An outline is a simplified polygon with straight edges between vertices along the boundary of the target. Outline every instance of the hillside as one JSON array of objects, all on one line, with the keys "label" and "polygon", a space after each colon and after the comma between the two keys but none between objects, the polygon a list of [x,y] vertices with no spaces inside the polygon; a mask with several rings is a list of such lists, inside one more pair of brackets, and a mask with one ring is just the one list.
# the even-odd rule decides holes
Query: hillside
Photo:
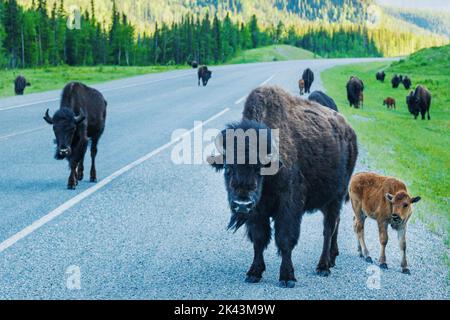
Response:
[{"label": "hillside", "polygon": [[283,61],[292,60],[313,59],[318,57],[312,52],[295,47],[287,45],[276,45],[254,49],[246,50],[240,53],[229,61],[230,64],[247,63],[260,62]]}]

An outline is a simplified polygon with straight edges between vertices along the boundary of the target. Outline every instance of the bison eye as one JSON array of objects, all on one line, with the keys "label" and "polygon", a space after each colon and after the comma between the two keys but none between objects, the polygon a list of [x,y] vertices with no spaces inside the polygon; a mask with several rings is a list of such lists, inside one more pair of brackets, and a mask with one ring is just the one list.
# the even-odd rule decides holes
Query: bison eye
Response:
[{"label": "bison eye", "polygon": [[403,208],[407,208],[408,206],[408,204],[406,202],[404,205],[403,203]]}]

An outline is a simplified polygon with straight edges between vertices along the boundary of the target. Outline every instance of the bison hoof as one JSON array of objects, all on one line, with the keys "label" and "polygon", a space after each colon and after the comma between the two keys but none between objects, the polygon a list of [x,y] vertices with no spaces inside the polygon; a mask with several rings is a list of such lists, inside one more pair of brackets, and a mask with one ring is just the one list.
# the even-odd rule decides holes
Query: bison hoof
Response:
[{"label": "bison hoof", "polygon": [[261,277],[251,276],[247,276],[245,280],[246,283],[258,283],[260,282],[262,278]]},{"label": "bison hoof", "polygon": [[79,174],[77,177],[78,182],[79,181],[82,181],[84,178],[83,174]]},{"label": "bison hoof", "polygon": [[383,269],[387,270],[388,268],[388,267],[387,263],[382,263],[381,265],[380,263],[380,268]]},{"label": "bison hoof", "polygon": [[402,273],[404,274],[411,275],[411,273],[409,269],[408,268],[404,268],[403,270],[402,268]]},{"label": "bison hoof", "polygon": [[76,190],[76,186],[74,185],[68,185],[67,188],[69,190]]},{"label": "bison hoof", "polygon": [[97,183],[97,181],[98,183],[97,178],[90,178],[90,182],[93,183]]},{"label": "bison hoof", "polygon": [[279,282],[279,287],[284,288],[294,288],[296,284],[296,281],[294,280],[290,280],[284,281],[286,280],[282,280],[280,281]]},{"label": "bison hoof", "polygon": [[330,276],[331,272],[329,269],[317,269],[316,272],[318,276],[322,277],[326,277]]},{"label": "bison hoof", "polygon": [[365,261],[368,263],[373,263],[373,261],[371,257],[369,256],[365,258]]}]

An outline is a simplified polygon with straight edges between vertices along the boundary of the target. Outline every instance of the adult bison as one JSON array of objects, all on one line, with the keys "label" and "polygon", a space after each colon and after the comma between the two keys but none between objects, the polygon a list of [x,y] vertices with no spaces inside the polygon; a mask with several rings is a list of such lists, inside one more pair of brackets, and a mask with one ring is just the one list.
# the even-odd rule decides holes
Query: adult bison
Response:
[{"label": "adult bison", "polygon": [[208,82],[212,75],[212,71],[208,70],[208,68],[207,66],[203,66],[198,69],[198,86],[200,86],[200,81],[202,82],[203,86],[206,86]]},{"label": "adult bison", "polygon": [[[225,182],[231,214],[229,228],[237,230],[242,224],[246,226],[248,237],[254,247],[254,257],[253,262],[247,274],[246,282],[255,283],[260,281],[265,268],[263,253],[271,238],[271,218],[274,222],[275,232],[275,241],[282,259],[279,278],[281,287],[294,287],[296,281],[291,255],[299,239],[301,219],[304,213],[321,210],[324,216],[324,238],[322,255],[316,269],[317,273],[322,276],[328,276],[339,254],[337,240],[340,212],[357,159],[357,139],[354,131],[341,115],[327,108],[317,108],[312,102],[294,97],[278,87],[261,87],[253,91],[249,96],[244,107],[243,118],[240,122],[229,125],[219,136],[221,154],[209,157],[208,161],[217,171],[224,170]],[[255,136],[252,144],[251,139],[237,141],[236,137],[239,132]],[[279,143],[271,143],[274,132],[279,132]],[[240,149],[232,146],[245,145],[245,157]],[[267,167],[280,169],[267,172]],[[263,145],[269,145],[268,152],[264,149]],[[251,154],[255,155],[252,162]]]},{"label": "adult bison", "polygon": [[90,182],[97,182],[97,176],[95,162],[97,152],[97,146],[100,138],[103,133],[105,126],[107,103],[100,92],[81,83],[73,82],[65,86],[61,97],[60,108],[52,118],[49,114],[49,110],[46,111],[44,119],[48,124],[52,125],[56,139],[56,151],[55,158],[58,160],[68,159],[71,172],[68,181],[68,189],[75,189],[79,181],[83,180],[84,170],[84,159],[88,144],[88,139],[91,138],[91,157],[92,161],[91,165],[90,178]]},{"label": "adult bison", "polygon": [[406,90],[409,90],[411,87],[412,83],[409,77],[407,76],[404,77],[402,82]]},{"label": "adult bison", "polygon": [[402,82],[402,78],[400,78],[397,74],[392,78],[391,83],[393,88],[398,88],[401,82]]},{"label": "adult bison", "polygon": [[27,86],[31,86],[31,85],[25,78],[25,77],[20,75],[20,76],[17,77],[14,82],[15,86],[15,94],[18,95],[23,95],[24,93],[24,91]]},{"label": "adult bison", "polygon": [[193,69],[197,69],[198,67],[198,62],[195,60],[194,59],[191,63],[191,65]]},{"label": "adult bison", "polygon": [[305,89],[305,93],[310,93],[310,89],[314,80],[314,74],[311,69],[307,68],[303,73],[302,78],[304,81]]},{"label": "adult bison", "polygon": [[352,76],[348,82],[346,86],[347,92],[347,96],[349,103],[350,107],[354,106],[355,108],[359,108],[362,104],[363,103],[363,99],[364,83],[359,78]]},{"label": "adult bison", "polygon": [[425,115],[427,114],[429,120],[431,120],[430,113],[431,101],[432,97],[431,94],[426,87],[420,85],[407,96],[406,100],[408,107],[409,112],[415,116],[413,117],[417,120],[419,113],[421,114],[423,120],[425,120]]},{"label": "adult bison", "polygon": [[384,71],[380,71],[382,72],[377,72],[376,75],[376,80],[383,82],[385,81],[385,79],[386,75]]},{"label": "adult bison", "polygon": [[308,100],[316,102],[323,106],[327,107],[337,112],[338,112],[338,109],[336,104],[334,100],[330,97],[321,91],[315,91],[309,95]]}]

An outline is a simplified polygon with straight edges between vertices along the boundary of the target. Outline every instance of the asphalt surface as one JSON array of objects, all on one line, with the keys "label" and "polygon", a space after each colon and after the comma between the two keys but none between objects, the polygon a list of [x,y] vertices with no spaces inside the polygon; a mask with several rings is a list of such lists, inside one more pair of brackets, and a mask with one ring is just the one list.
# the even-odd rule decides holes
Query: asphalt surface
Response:
[{"label": "asphalt surface", "polygon": [[[254,88],[264,83],[282,86],[296,95],[298,77],[307,66],[317,74],[313,89],[323,89],[318,74],[334,65],[375,60],[345,59],[283,62],[232,66],[214,67],[212,79],[206,88],[197,87],[196,70],[186,70],[119,80],[97,86],[104,94],[108,102],[107,128],[100,143],[97,165],[100,182],[97,186],[83,180],[76,191],[66,190],[68,163],[54,160],[53,131],[41,120],[46,108],[57,110],[59,91],[0,99],[0,299],[449,299],[447,267],[444,261],[446,249],[442,239],[432,234],[418,220],[408,228],[408,256],[412,276],[400,273],[400,255],[395,233],[391,230],[387,253],[390,270],[382,271],[360,259],[356,252],[356,241],[352,228],[352,212],[348,206],[343,209],[339,238],[340,254],[329,278],[317,277],[314,272],[322,247],[322,215],[318,213],[304,217],[300,241],[292,256],[298,282],[294,289],[277,288],[280,260],[273,241],[265,254],[267,270],[261,283],[252,285],[244,283],[245,273],[251,264],[253,251],[242,230],[234,234],[225,230],[230,216],[222,177],[206,165],[177,165],[172,162],[172,133],[178,129],[190,130],[201,121],[209,120],[203,127],[222,129],[227,122],[239,120],[243,107],[244,97]],[[378,235],[375,222],[367,221],[366,243],[374,259],[378,256]],[[362,150],[357,171],[374,170]]]}]

